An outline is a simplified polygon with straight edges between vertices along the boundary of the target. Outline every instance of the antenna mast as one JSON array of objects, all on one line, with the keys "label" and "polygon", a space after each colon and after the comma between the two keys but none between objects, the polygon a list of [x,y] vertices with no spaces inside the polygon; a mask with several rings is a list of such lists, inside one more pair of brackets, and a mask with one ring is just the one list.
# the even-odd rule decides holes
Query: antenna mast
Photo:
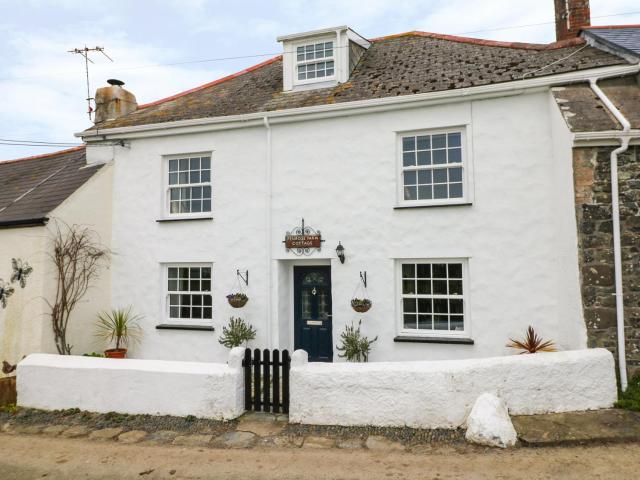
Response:
[{"label": "antenna mast", "polygon": [[86,45],[82,48],[76,48],[68,51],[69,53],[78,54],[82,55],[85,60],[85,67],[86,79],[87,95],[88,111],[87,111],[90,121],[93,111],[91,104],[91,100],[95,100],[91,95],[90,91],[89,74],[89,62],[94,63],[89,57],[89,52],[100,52],[113,63],[113,59],[106,54],[103,47],[97,46],[89,49]]}]

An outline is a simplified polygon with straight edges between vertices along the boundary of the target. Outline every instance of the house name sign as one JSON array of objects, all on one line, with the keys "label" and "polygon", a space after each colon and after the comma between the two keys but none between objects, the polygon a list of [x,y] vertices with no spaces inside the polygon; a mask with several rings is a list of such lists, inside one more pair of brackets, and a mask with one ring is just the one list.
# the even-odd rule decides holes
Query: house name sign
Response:
[{"label": "house name sign", "polygon": [[295,227],[291,231],[287,231],[283,242],[287,251],[290,251],[299,256],[302,255],[309,255],[315,250],[320,251],[323,240],[320,231],[305,225],[304,218],[303,218],[300,226]]}]

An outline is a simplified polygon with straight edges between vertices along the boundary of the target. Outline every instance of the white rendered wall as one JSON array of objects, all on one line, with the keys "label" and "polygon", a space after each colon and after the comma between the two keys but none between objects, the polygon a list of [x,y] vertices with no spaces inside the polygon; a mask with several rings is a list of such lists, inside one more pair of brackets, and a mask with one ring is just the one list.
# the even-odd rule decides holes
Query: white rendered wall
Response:
[{"label": "white rendered wall", "polygon": [[242,361],[243,348],[230,353],[229,363],[205,363],[123,359],[110,359],[87,357],[32,354],[19,363],[17,375],[18,405],[25,407],[49,410],[76,408],[86,411],[105,413],[114,411],[119,413],[185,416],[192,415],[203,418],[226,420],[235,418],[244,412],[244,393]]},{"label": "white rendered wall", "polygon": [[610,352],[604,349],[584,350],[468,360],[457,360],[426,362],[410,362],[344,363],[336,364],[304,363],[297,351],[293,355],[290,382],[291,394],[289,420],[293,423],[328,425],[364,425],[424,428],[455,428],[463,425],[476,399],[484,392],[495,394],[505,402],[511,415],[525,415],[610,408],[617,397],[614,361]]},{"label": "white rendered wall", "polygon": [[[11,258],[19,258],[31,265],[33,270],[24,289],[14,284],[14,293],[8,300],[6,309],[0,308],[0,361],[5,360],[16,364],[23,356],[33,353],[56,353],[48,302],[54,302],[57,275],[50,257],[53,250],[53,237],[57,220],[71,226],[75,225],[87,227],[97,234],[100,242],[108,248],[111,242],[111,208],[112,166],[106,165],[49,214],[49,223],[45,226],[0,229],[0,277],[8,281],[11,274]],[[110,272],[107,264],[73,311],[68,324],[67,341],[73,346],[72,353],[80,354],[103,349],[104,345],[96,342],[94,325],[97,313],[110,307]]]},{"label": "white rendered wall", "polygon": [[[554,339],[562,350],[586,347],[578,283],[577,246],[572,196],[571,161],[553,139],[548,91],[502,98],[285,124],[272,123],[272,193],[270,242],[266,242],[267,182],[266,128],[259,127],[131,140],[131,148],[116,148],[114,191],[113,260],[112,303],[130,305],[145,316],[145,340],[134,353],[137,357],[220,362],[227,353],[216,341],[230,315],[240,315],[257,327],[258,337],[250,346],[292,349],[291,260],[330,261],[332,270],[334,348],[345,325],[362,317],[364,334],[379,337],[371,356],[371,361],[424,360],[486,357],[506,354],[507,338],[522,335],[531,324],[546,338]],[[468,320],[474,345],[394,343],[398,328],[394,265],[398,258],[469,258]],[[473,169],[473,205],[396,210],[397,132],[453,127],[465,125],[468,137],[468,168]],[[154,326],[164,322],[162,262],[213,262],[214,332],[158,330]],[[156,223],[162,212],[162,155],[212,151],[213,221]],[[322,251],[303,258],[284,251],[284,233],[300,223],[303,216],[307,224],[322,231],[324,241]],[[250,271],[249,304],[239,311],[226,303],[238,269]],[[348,304],[363,269],[367,271],[372,310],[360,316]],[[334,250],[340,240],[346,249],[346,263],[340,265]]]}]

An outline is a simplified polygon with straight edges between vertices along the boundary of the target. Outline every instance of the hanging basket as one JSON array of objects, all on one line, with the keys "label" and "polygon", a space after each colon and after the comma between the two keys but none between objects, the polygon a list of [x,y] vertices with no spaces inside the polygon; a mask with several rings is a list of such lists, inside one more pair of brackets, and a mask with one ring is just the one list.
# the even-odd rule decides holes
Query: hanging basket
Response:
[{"label": "hanging basket", "polygon": [[371,300],[370,300],[366,298],[361,299],[357,298],[353,298],[351,301],[351,305],[354,310],[359,313],[365,313],[371,308],[372,304]]},{"label": "hanging basket", "polygon": [[234,293],[226,296],[229,304],[234,308],[241,308],[245,306],[249,299],[244,293]]}]

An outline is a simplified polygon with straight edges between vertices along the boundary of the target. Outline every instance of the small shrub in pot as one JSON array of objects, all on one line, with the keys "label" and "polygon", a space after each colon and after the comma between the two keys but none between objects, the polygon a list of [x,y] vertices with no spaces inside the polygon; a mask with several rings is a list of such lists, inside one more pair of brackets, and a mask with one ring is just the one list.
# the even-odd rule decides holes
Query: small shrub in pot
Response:
[{"label": "small shrub in pot", "polygon": [[227,326],[223,326],[221,337],[219,339],[219,343],[228,348],[233,348],[238,346],[245,345],[251,340],[255,339],[256,335],[256,332],[252,325],[247,323],[241,318],[237,318],[231,317]]},{"label": "small shrub in pot", "polygon": [[140,340],[142,331],[138,322],[143,316],[133,314],[130,307],[127,309],[123,308],[113,309],[109,312],[103,312],[98,317],[98,321],[96,325],[98,330],[96,336],[110,343],[115,343],[115,348],[105,350],[105,356],[108,358],[125,358],[127,351],[126,347]]}]

